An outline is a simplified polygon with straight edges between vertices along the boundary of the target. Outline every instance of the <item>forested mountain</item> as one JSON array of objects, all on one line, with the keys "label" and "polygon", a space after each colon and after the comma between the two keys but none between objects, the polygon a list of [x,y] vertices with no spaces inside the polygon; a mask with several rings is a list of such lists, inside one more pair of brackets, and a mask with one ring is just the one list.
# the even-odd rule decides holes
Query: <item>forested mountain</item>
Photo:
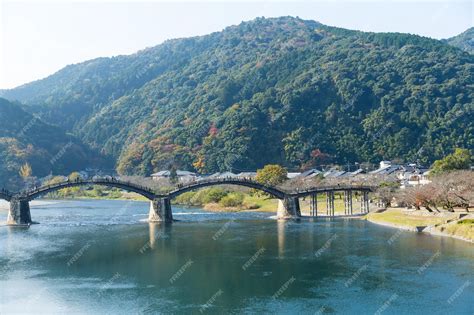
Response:
[{"label": "forested mountain", "polygon": [[172,40],[129,56],[97,59],[69,66],[47,78],[4,92],[4,97],[21,101],[45,120],[72,132],[84,141],[114,158],[121,173],[146,174],[173,164],[177,167],[209,172],[220,170],[244,170],[256,168],[268,163],[278,163],[294,168],[317,164],[358,162],[397,158],[428,163],[447,154],[456,146],[474,149],[474,57],[441,41],[413,35],[394,33],[368,33],[337,28],[290,17],[268,19],[260,18],[205,36]]},{"label": "forested mountain", "polygon": [[461,49],[469,53],[473,54],[474,52],[474,27],[470,28],[464,32],[458,35],[445,40],[447,43],[453,46]]},{"label": "forested mountain", "polygon": [[49,125],[21,109],[18,105],[11,103],[4,99],[0,98],[0,187],[8,187],[15,190],[21,186],[19,173],[20,167],[26,163],[31,165],[33,176],[44,176],[52,172],[56,174],[67,174],[74,170],[81,170],[91,166],[105,166],[104,160],[89,149],[73,136],[67,135],[60,128]]}]

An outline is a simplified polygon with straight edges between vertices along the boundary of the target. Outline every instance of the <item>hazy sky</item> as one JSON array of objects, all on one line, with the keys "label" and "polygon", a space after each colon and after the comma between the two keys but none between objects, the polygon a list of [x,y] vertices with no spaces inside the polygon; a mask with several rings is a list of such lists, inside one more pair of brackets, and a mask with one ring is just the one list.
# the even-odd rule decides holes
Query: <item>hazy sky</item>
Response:
[{"label": "hazy sky", "polygon": [[206,34],[259,16],[272,17],[285,15],[298,16],[305,19],[311,19],[330,25],[367,31],[391,31],[411,33],[437,38],[446,38],[460,33],[473,25],[474,16],[472,0],[420,0],[416,1],[402,0],[377,0],[359,1],[355,0],[297,1],[229,1],[217,0],[205,2],[196,0],[180,1],[124,1],[58,0],[54,1],[32,0],[0,0],[0,88],[11,88],[49,75],[67,65],[102,56],[112,56],[120,54],[129,54],[146,47],[157,45],[167,39]]}]

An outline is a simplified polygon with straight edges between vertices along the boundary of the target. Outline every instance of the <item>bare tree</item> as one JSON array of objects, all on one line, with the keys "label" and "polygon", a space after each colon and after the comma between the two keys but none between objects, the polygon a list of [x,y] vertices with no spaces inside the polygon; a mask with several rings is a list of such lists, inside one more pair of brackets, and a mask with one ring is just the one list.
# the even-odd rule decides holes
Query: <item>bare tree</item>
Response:
[{"label": "bare tree", "polygon": [[426,185],[407,188],[400,195],[404,202],[409,205],[413,205],[417,209],[424,207],[429,211],[440,211],[437,207],[441,207],[449,211],[453,212],[456,207],[464,208],[467,212],[474,204],[474,172],[468,171],[455,171],[438,175],[432,178],[432,182]]}]

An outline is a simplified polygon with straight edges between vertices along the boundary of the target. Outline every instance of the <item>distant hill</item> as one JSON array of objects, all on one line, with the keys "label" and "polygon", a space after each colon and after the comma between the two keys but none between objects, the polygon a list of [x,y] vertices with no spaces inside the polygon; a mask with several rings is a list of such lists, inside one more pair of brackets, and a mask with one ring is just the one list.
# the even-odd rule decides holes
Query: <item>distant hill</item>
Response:
[{"label": "distant hill", "polygon": [[25,163],[30,163],[34,176],[46,176],[51,172],[55,174],[68,174],[72,171],[84,169],[93,166],[105,166],[104,160],[73,136],[65,134],[60,128],[49,125],[21,109],[19,105],[11,103],[4,99],[0,98],[0,187],[8,187],[14,189],[20,188],[19,168]]},{"label": "distant hill", "polygon": [[91,146],[114,158],[119,172],[127,174],[146,174],[173,164],[180,168],[195,169],[205,172],[254,169],[268,163],[279,163],[293,168],[332,163],[349,163],[397,158],[428,163],[443,156],[457,146],[474,149],[474,57],[441,41],[401,33],[367,33],[326,26],[316,22],[289,17],[267,19],[259,18],[204,36],[172,40],[129,56],[96,59],[69,66],[44,79],[4,92],[4,97],[23,102],[43,119],[73,133]]},{"label": "distant hill", "polygon": [[445,40],[444,41],[453,46],[461,49],[473,55],[474,51],[474,27],[471,27],[464,32],[456,36],[449,38]]}]

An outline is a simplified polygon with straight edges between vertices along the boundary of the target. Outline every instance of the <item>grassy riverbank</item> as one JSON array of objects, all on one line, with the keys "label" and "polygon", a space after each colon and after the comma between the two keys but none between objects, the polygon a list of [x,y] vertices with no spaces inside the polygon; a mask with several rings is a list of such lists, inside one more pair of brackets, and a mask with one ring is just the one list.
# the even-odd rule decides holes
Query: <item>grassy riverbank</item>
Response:
[{"label": "grassy riverbank", "polygon": [[469,218],[465,218],[439,226],[434,227],[434,231],[435,235],[438,231],[441,234],[445,234],[469,241],[474,243],[474,216],[470,214]]},{"label": "grassy riverbank", "polygon": [[406,209],[394,208],[390,208],[385,211],[378,213],[371,213],[366,216],[366,219],[374,223],[385,225],[407,230],[416,231],[423,230],[421,231],[437,235],[450,236],[472,242],[474,242],[474,215],[470,214],[461,218],[460,217],[460,213],[452,213],[448,212],[438,213],[431,213],[427,211],[420,210],[416,211],[407,211]]}]

